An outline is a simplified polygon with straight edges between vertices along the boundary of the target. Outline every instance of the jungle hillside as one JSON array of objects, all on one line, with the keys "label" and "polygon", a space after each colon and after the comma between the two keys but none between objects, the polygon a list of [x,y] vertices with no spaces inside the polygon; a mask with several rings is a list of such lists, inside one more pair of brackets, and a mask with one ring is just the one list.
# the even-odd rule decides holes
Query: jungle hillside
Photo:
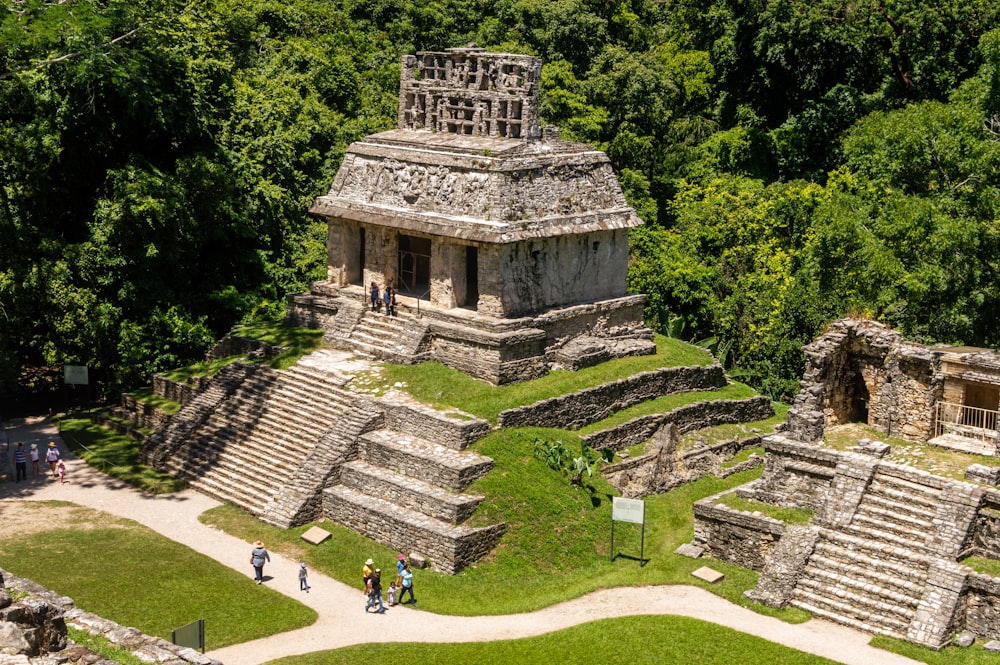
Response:
[{"label": "jungle hillside", "polygon": [[350,141],[395,126],[401,55],[468,45],[542,57],[542,121],[560,127],[564,139],[589,143],[609,155],[628,199],[646,223],[632,234],[629,288],[648,294],[647,323],[663,333],[709,346],[733,376],[778,400],[794,396],[803,363],[802,347],[831,320],[849,314],[881,320],[918,341],[998,347],[1000,337],[1000,76],[1000,4],[989,0],[857,0],[290,0],[5,0],[0,17],[0,404],[11,404],[60,379],[62,364],[88,365],[92,382],[105,394],[146,384],[152,375],[198,358],[236,323],[282,315],[285,296],[325,276],[325,223],[306,213],[313,198],[327,191]]}]

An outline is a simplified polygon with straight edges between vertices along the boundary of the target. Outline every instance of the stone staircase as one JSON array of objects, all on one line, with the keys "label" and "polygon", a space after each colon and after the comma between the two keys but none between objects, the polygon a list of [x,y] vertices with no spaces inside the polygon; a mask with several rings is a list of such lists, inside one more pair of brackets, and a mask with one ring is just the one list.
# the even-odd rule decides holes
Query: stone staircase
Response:
[{"label": "stone staircase", "polygon": [[[344,430],[343,417],[355,410],[351,398],[321,371],[305,368],[295,368],[284,373],[264,366],[244,366],[245,379],[226,398],[213,401],[204,417],[193,417],[189,410],[203,400],[201,395],[182,410],[183,417],[170,421],[183,430],[184,445],[175,446],[171,454],[158,454],[159,468],[186,480],[198,490],[237,505],[257,515],[263,515],[328,432]],[[315,484],[324,482],[326,474],[316,469],[313,493],[320,491]],[[212,385],[203,394],[215,392]]]},{"label": "stone staircase", "polygon": [[427,348],[428,324],[402,308],[397,308],[397,316],[386,316],[383,310],[376,312],[365,310],[347,338],[341,342],[355,352],[382,360],[404,364],[410,364],[421,362],[429,357]]},{"label": "stone staircase", "polygon": [[482,500],[481,496],[461,494],[472,482],[488,473],[493,466],[492,460],[454,444],[444,445],[427,440],[409,430],[427,431],[421,428],[403,426],[402,429],[379,429],[363,434],[359,439],[358,458],[343,465],[340,475],[341,484],[324,492],[324,512],[327,517],[379,542],[401,551],[416,551],[427,555],[436,569],[454,574],[492,550],[506,529],[503,524],[474,528],[462,524],[474,512]]},{"label": "stone staircase", "polygon": [[820,528],[817,542],[790,597],[791,603],[816,615],[868,631],[906,639],[925,595],[933,557],[930,550],[936,532],[935,519],[941,499],[941,489],[886,473],[878,469],[874,474],[848,525]]}]

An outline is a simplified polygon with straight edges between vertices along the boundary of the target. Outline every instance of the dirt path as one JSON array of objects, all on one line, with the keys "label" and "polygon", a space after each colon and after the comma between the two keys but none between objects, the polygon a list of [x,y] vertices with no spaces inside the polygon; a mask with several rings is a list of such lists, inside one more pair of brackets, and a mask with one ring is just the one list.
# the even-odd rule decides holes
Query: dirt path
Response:
[{"label": "dirt path", "polygon": [[[434,614],[400,606],[382,615],[364,614],[362,593],[314,570],[310,572],[311,594],[298,591],[297,562],[274,554],[265,572],[275,578],[267,584],[316,610],[320,619],[306,628],[220,649],[206,654],[228,665],[256,665],[281,657],[340,647],[391,637],[391,641],[460,642],[511,639],[542,634],[597,619],[642,614],[672,614],[693,617],[753,634],[768,640],[849,665],[903,665],[914,661],[868,646],[870,635],[825,621],[813,620],[803,624],[791,625],[732,604],[698,587],[668,586],[603,590],[535,612],[503,616],[461,617]],[[55,500],[67,501],[131,519],[247,575],[249,585],[252,571],[247,564],[249,544],[198,522],[198,515],[219,503],[192,490],[151,497],[107,477],[66,454],[66,448],[49,422],[36,419],[20,422],[9,433],[12,441],[36,442],[41,450],[51,439],[57,442],[68,461],[68,483],[63,485],[43,477],[20,483],[0,482],[0,502]],[[20,527],[0,505],[0,511],[7,513],[0,522],[0,530]],[[640,606],[634,602],[637,594],[644,599]]]}]

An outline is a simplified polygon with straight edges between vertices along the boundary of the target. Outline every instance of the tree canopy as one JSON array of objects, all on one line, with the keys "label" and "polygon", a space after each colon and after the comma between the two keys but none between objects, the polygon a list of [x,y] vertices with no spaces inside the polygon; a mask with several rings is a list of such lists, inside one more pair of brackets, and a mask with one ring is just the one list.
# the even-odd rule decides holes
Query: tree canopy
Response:
[{"label": "tree canopy", "polygon": [[134,3],[117,0],[4,0],[0,25],[0,397],[24,388],[26,368],[86,363],[108,393],[148,381],[149,375],[199,356],[212,341],[242,319],[281,312],[284,295],[325,274],[325,225],[307,214],[309,202],[329,186],[349,142],[395,123],[400,56],[413,51],[475,45],[543,57],[542,120],[608,153],[630,202],[648,224],[634,232],[630,287],[648,294],[647,319],[660,330],[710,345],[732,371],[778,399],[794,394],[802,364],[801,347],[831,319],[850,313],[878,318],[923,341],[997,346],[1000,109],[1000,6],[985,0],[958,2],[790,0],[427,0],[272,0]]}]

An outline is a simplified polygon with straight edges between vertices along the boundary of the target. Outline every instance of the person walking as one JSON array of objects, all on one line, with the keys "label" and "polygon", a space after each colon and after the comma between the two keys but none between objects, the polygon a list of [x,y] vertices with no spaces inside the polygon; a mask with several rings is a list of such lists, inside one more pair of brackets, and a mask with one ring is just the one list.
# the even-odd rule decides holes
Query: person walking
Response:
[{"label": "person walking", "polygon": [[23,443],[18,442],[13,456],[15,465],[16,477],[16,482],[20,482],[22,479],[27,480],[27,467],[28,457],[23,447]]},{"label": "person walking", "polygon": [[[401,589],[402,581],[402,574],[406,564],[405,557],[402,553],[399,553],[397,557],[397,562],[396,567],[397,571],[397,575],[394,582],[394,586],[398,589]],[[398,598],[393,598],[389,602],[390,606],[397,604]]]},{"label": "person walking", "polygon": [[417,604],[413,591],[413,578],[410,566],[407,563],[402,572],[402,589],[397,599],[398,604],[403,604],[403,598],[407,592],[410,594],[411,604],[415,607]]},{"label": "person walking", "polygon": [[256,540],[251,554],[250,561],[255,571],[255,578],[258,585],[262,584],[263,578],[263,568],[265,563],[270,561],[269,554],[261,540]]},{"label": "person walking", "polygon": [[32,472],[32,477],[38,477],[40,473],[40,454],[36,443],[32,443],[30,447],[29,458],[31,462]]},{"label": "person walking", "polygon": [[391,309],[392,287],[387,283],[385,286],[384,294],[383,295],[384,299],[385,313],[387,316],[391,315]]},{"label": "person walking", "polygon": [[56,477],[56,467],[57,463],[60,459],[60,454],[55,442],[50,441],[46,453],[45,457],[50,469],[51,476],[54,480]]},{"label": "person walking", "polygon": [[64,484],[67,471],[65,463],[61,458],[56,465],[56,474],[59,480],[60,484]]},{"label": "person walking", "polygon": [[304,590],[308,593],[310,589],[307,580],[307,565],[305,562],[301,562],[299,572],[300,590]]},{"label": "person walking", "polygon": [[375,613],[384,613],[385,609],[383,605],[382,596],[382,591],[380,578],[381,570],[375,568],[369,581],[369,590],[368,600],[365,607],[365,612],[368,613],[369,609],[373,607],[377,604],[379,606]]},{"label": "person walking", "polygon": [[366,595],[370,593],[370,587],[369,583],[373,572],[374,561],[370,557],[364,563],[362,572],[363,574],[363,591]]},{"label": "person walking", "polygon": [[370,293],[371,307],[373,312],[379,312],[379,288],[377,283],[373,281],[370,287]]}]

